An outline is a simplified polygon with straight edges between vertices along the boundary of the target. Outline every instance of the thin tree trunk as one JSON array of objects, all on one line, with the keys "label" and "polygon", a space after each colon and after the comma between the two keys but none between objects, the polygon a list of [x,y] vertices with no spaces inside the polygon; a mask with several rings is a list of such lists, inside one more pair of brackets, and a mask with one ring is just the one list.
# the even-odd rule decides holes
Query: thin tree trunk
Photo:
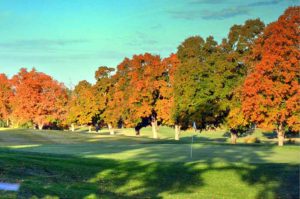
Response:
[{"label": "thin tree trunk", "polygon": [[7,119],[6,122],[7,127],[9,127],[9,119]]},{"label": "thin tree trunk", "polygon": [[153,138],[156,139],[158,138],[157,129],[157,121],[155,120],[154,119],[151,123],[152,128]]},{"label": "thin tree trunk", "polygon": [[38,124],[38,129],[41,130],[43,129],[44,124],[42,123],[40,124]]},{"label": "thin tree trunk", "polygon": [[236,144],[237,140],[237,134],[232,132],[231,133],[231,144]]},{"label": "thin tree trunk", "polygon": [[89,132],[92,132],[92,127],[93,126],[89,125]]},{"label": "thin tree trunk", "polygon": [[111,124],[108,124],[108,128],[109,128],[110,135],[114,135],[115,133],[113,128]]},{"label": "thin tree trunk", "polygon": [[179,125],[175,125],[175,140],[179,140],[180,130],[180,126]]},{"label": "thin tree trunk", "polygon": [[278,142],[278,146],[283,146],[284,144],[284,135],[285,137],[284,133],[285,134],[281,124],[280,125],[277,130]]},{"label": "thin tree trunk", "polygon": [[75,130],[75,126],[73,122],[71,125],[71,131],[74,132]]},{"label": "thin tree trunk", "polygon": [[140,134],[140,127],[136,126],[135,129],[136,136],[139,136]]},{"label": "thin tree trunk", "polygon": [[236,144],[238,136],[237,133],[238,132],[234,129],[230,129],[231,137],[231,144]]}]

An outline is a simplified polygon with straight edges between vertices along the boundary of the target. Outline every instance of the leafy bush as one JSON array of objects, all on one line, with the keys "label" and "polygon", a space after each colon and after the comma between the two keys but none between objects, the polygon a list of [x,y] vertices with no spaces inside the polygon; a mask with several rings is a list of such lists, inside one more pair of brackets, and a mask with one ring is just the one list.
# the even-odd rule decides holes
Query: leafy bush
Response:
[{"label": "leafy bush", "polygon": [[31,122],[26,122],[21,124],[17,127],[22,128],[26,128],[27,129],[35,127],[33,126],[35,125]]},{"label": "leafy bush", "polygon": [[244,143],[260,143],[260,141],[257,137],[253,137],[247,136],[249,137],[244,138]]},{"label": "leafy bush", "polygon": [[288,139],[287,143],[290,144],[295,144],[296,142],[296,140],[292,138]]},{"label": "leafy bush", "polygon": [[6,122],[2,120],[0,120],[0,127],[6,127]]}]

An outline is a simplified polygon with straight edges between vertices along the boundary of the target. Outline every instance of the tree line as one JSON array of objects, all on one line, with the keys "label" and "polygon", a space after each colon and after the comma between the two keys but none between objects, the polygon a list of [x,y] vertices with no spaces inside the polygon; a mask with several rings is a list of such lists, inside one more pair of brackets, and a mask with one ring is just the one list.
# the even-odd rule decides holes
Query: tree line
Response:
[{"label": "tree line", "polygon": [[114,135],[114,129],[120,127],[133,127],[139,136],[141,127],[152,125],[153,138],[158,138],[158,125],[174,126],[175,130],[175,139],[179,140],[180,130],[189,128],[195,123],[198,129],[214,128],[220,126],[227,126],[230,130],[233,144],[239,135],[254,125],[276,131],[278,136],[278,144],[283,145],[285,131],[291,131],[300,132],[300,87],[299,44],[300,6],[288,8],[276,21],[266,25],[259,19],[251,19],[240,25],[232,25],[227,36],[219,44],[211,35],[205,39],[199,36],[193,36],[186,39],[178,46],[177,52],[165,58],[148,53],[133,56],[125,59],[115,68],[104,66],[99,67],[95,74],[96,83],[92,84],[85,80],[79,82],[74,89],[70,90],[50,76],[34,69],[29,71],[23,68],[10,79],[4,74],[0,74],[0,117],[6,126],[14,126],[27,125],[42,129],[47,125],[74,129],[74,125],[106,125],[109,129],[110,133]]}]

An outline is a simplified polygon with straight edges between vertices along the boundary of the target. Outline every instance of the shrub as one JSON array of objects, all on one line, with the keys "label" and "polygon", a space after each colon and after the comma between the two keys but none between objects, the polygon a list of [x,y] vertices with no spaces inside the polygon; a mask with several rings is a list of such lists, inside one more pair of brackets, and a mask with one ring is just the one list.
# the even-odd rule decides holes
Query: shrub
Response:
[{"label": "shrub", "polygon": [[0,127],[6,127],[6,123],[2,120],[0,120]]},{"label": "shrub", "polygon": [[28,128],[34,128],[34,124],[31,122],[24,122],[26,123],[22,123],[17,127],[22,128],[30,129]]},{"label": "shrub", "polygon": [[244,143],[260,143],[260,140],[256,137],[249,137],[251,136],[244,138]]},{"label": "shrub", "polygon": [[296,140],[292,138],[288,139],[287,143],[290,144],[295,144],[296,142]]}]

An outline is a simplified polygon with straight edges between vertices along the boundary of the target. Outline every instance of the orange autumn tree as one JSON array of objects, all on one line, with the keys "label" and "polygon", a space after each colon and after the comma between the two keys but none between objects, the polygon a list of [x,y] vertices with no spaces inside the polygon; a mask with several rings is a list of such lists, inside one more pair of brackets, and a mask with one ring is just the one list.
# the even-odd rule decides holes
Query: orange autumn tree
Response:
[{"label": "orange autumn tree", "polygon": [[110,77],[111,85],[108,94],[107,99],[106,106],[101,116],[106,124],[108,124],[110,134],[114,134],[114,127],[115,129],[122,120],[123,124],[121,125],[126,125],[123,120],[123,118],[126,118],[126,113],[128,113],[127,100],[128,102],[128,88],[130,79],[129,78],[128,73],[130,69],[129,67],[128,67],[130,63],[130,59],[126,58],[117,66],[117,73]]},{"label": "orange autumn tree", "polygon": [[[130,70],[128,74],[130,78],[129,85],[128,89],[129,93],[127,105],[128,105],[128,113],[126,119],[129,123],[134,124],[135,127],[140,123],[144,123],[148,121],[151,123],[153,135],[153,138],[158,138],[157,131],[157,114],[154,109],[157,98],[159,94],[158,90],[160,85],[160,80],[159,78],[163,73],[160,62],[161,61],[159,56],[155,56],[148,53],[143,54],[145,55],[134,55],[131,61],[129,66]],[[141,126],[139,127],[136,129],[138,133]]]},{"label": "orange autumn tree", "polygon": [[64,119],[64,107],[67,101],[66,90],[64,86],[56,81],[50,76],[40,72],[38,72],[34,69],[28,72],[26,68],[22,68],[19,73],[12,78],[12,82],[14,95],[11,100],[12,110],[12,118],[18,122],[31,122],[35,125],[37,125],[39,129],[42,129],[44,125],[52,122],[56,122]]},{"label": "orange autumn tree", "polygon": [[122,106],[122,119],[126,126],[136,127],[135,128],[137,135],[139,135],[139,131],[142,127],[146,125],[151,124],[154,138],[158,138],[157,131],[157,114],[155,109],[156,103],[160,96],[160,87],[163,86],[164,79],[163,75],[165,71],[161,63],[161,60],[159,56],[152,55],[148,53],[141,55],[134,55],[131,60],[127,58],[118,66],[118,70],[115,77],[117,79],[115,93],[123,98]]},{"label": "orange autumn tree", "polygon": [[11,112],[10,100],[13,94],[12,91],[11,85],[9,80],[5,74],[0,74],[0,120],[6,121],[6,126],[9,126],[9,116]]},{"label": "orange autumn tree", "polygon": [[285,131],[289,129],[296,131],[300,131],[300,87],[299,83],[300,73],[300,67],[299,63],[300,55],[299,49],[300,37],[299,31],[300,21],[300,7],[289,7],[277,21],[272,23],[267,26],[262,36],[257,40],[253,50],[253,57],[256,61],[251,73],[246,78],[243,89],[243,99],[242,106],[245,116],[253,122],[266,129],[276,129],[278,137],[278,145],[283,147]]},{"label": "orange autumn tree", "polygon": [[174,78],[175,71],[178,67],[180,62],[179,61],[176,54],[171,54],[170,56],[164,59],[163,58],[162,64],[163,70],[164,72],[162,76],[163,81],[160,82],[159,91],[159,95],[158,99],[156,103],[155,110],[157,114],[157,118],[159,122],[165,125],[172,126],[176,125],[175,126],[175,140],[179,140],[179,131],[178,124],[175,124],[174,118],[173,115],[173,110],[175,105],[174,102],[174,88],[175,76]]}]

